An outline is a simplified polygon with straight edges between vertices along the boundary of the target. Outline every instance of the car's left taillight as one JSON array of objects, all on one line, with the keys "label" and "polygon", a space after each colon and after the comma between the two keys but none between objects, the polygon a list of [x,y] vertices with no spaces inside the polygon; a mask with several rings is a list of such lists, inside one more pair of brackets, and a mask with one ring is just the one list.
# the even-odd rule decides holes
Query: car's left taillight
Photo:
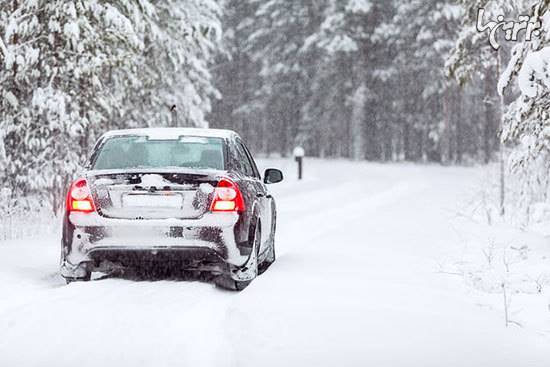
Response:
[{"label": "car's left taillight", "polygon": [[80,178],[73,182],[68,193],[67,200],[67,208],[68,212],[72,212],[89,213],[95,212],[95,207],[88,184],[86,179]]}]

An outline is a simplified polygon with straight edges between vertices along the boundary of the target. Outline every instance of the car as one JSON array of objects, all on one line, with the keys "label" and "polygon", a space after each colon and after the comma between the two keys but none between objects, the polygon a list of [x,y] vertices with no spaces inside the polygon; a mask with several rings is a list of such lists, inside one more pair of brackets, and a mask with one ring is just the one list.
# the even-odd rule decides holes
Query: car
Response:
[{"label": "car", "polygon": [[180,128],[152,128],[111,131],[103,135],[95,145],[81,175],[69,186],[62,231],[61,275],[69,282],[89,281],[93,272],[104,272],[149,266],[158,267],[175,267],[185,271],[209,274],[216,285],[239,292],[275,261],[276,203],[267,186],[283,181],[283,173],[277,169],[267,169],[262,177],[249,150],[237,133],[227,130]]}]

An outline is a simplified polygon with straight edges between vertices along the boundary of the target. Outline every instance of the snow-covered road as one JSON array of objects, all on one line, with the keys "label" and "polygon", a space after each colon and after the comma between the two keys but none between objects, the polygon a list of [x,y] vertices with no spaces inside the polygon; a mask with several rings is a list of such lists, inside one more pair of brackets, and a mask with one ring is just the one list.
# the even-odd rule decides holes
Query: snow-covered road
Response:
[{"label": "snow-covered road", "polygon": [[308,160],[306,164],[306,180],[299,183],[293,179],[294,168],[291,162],[275,161],[266,163],[284,168],[289,179],[273,189],[278,201],[279,215],[277,244],[278,260],[271,269],[240,294],[223,291],[205,283],[174,281],[137,282],[123,279],[108,279],[66,286],[56,273],[59,249],[57,239],[48,237],[0,243],[0,366],[12,367],[37,366],[334,366],[504,367],[550,366],[550,341],[525,328],[505,328],[502,315],[498,311],[477,303],[461,279],[439,273],[438,265],[442,260],[459,254],[464,247],[463,238],[457,227],[456,207],[480,185],[482,169],[429,167]]}]

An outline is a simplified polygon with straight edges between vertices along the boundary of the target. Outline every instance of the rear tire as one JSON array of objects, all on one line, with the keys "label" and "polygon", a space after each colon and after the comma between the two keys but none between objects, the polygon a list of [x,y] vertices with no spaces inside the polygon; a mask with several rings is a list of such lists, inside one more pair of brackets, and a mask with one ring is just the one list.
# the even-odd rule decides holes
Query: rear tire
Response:
[{"label": "rear tire", "polygon": [[273,219],[273,224],[271,232],[269,241],[270,247],[269,251],[266,257],[263,262],[259,265],[259,275],[263,274],[264,272],[268,270],[271,265],[276,261],[275,239],[276,227],[276,215],[274,212]]},{"label": "rear tire", "polygon": [[250,258],[244,267],[242,273],[252,272],[251,279],[247,280],[236,280],[229,274],[219,276],[213,281],[217,286],[224,289],[235,291],[241,291],[248,287],[252,281],[260,274],[258,262],[259,248],[261,241],[261,226],[258,220],[253,230],[254,236],[250,240],[253,244]]},{"label": "rear tire", "polygon": [[223,289],[240,292],[241,291],[248,287],[248,285],[252,282],[251,280],[247,281],[237,281],[231,278],[231,276],[227,275],[223,275],[216,277],[214,281],[215,285]]},{"label": "rear tire", "polygon": [[66,282],[66,284],[69,284],[75,282],[87,282],[91,280],[91,273],[86,273],[88,274],[84,277],[80,278],[65,278]]},{"label": "rear tire", "polygon": [[259,265],[258,270],[258,275],[262,274],[269,269],[269,268],[276,260],[276,254],[274,237],[272,234],[272,238],[270,240],[270,248],[268,253],[266,257],[263,262]]}]

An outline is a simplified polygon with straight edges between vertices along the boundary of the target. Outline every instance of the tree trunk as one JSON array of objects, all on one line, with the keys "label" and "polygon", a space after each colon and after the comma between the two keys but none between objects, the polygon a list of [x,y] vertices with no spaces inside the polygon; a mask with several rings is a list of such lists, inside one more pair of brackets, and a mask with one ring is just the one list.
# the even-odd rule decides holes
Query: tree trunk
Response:
[{"label": "tree trunk", "polygon": [[[493,123],[494,116],[492,106],[489,100],[485,100],[485,120],[482,125],[483,133],[483,158],[485,163],[487,164],[491,161],[492,146],[491,141],[492,139],[491,134]],[[485,98],[487,99],[493,95],[493,89],[495,86],[492,82],[492,72],[491,68],[487,68],[485,75]]]},{"label": "tree trunk", "polygon": [[443,109],[444,125],[444,129],[442,139],[441,148],[442,162],[446,164],[451,161],[451,143],[450,145],[451,137],[451,125],[449,109],[449,101],[448,90],[446,89],[443,94]]},{"label": "tree trunk", "polygon": [[[505,191],[506,187],[505,174],[505,160],[504,147],[501,141],[500,146],[500,213],[502,217],[506,214],[505,203],[506,196]],[[500,94],[499,102],[499,108],[501,124],[501,129],[504,125],[504,111],[505,105],[504,98],[503,94]],[[502,49],[500,49],[498,53],[497,64],[497,75],[500,75],[501,70],[502,54]]]}]

